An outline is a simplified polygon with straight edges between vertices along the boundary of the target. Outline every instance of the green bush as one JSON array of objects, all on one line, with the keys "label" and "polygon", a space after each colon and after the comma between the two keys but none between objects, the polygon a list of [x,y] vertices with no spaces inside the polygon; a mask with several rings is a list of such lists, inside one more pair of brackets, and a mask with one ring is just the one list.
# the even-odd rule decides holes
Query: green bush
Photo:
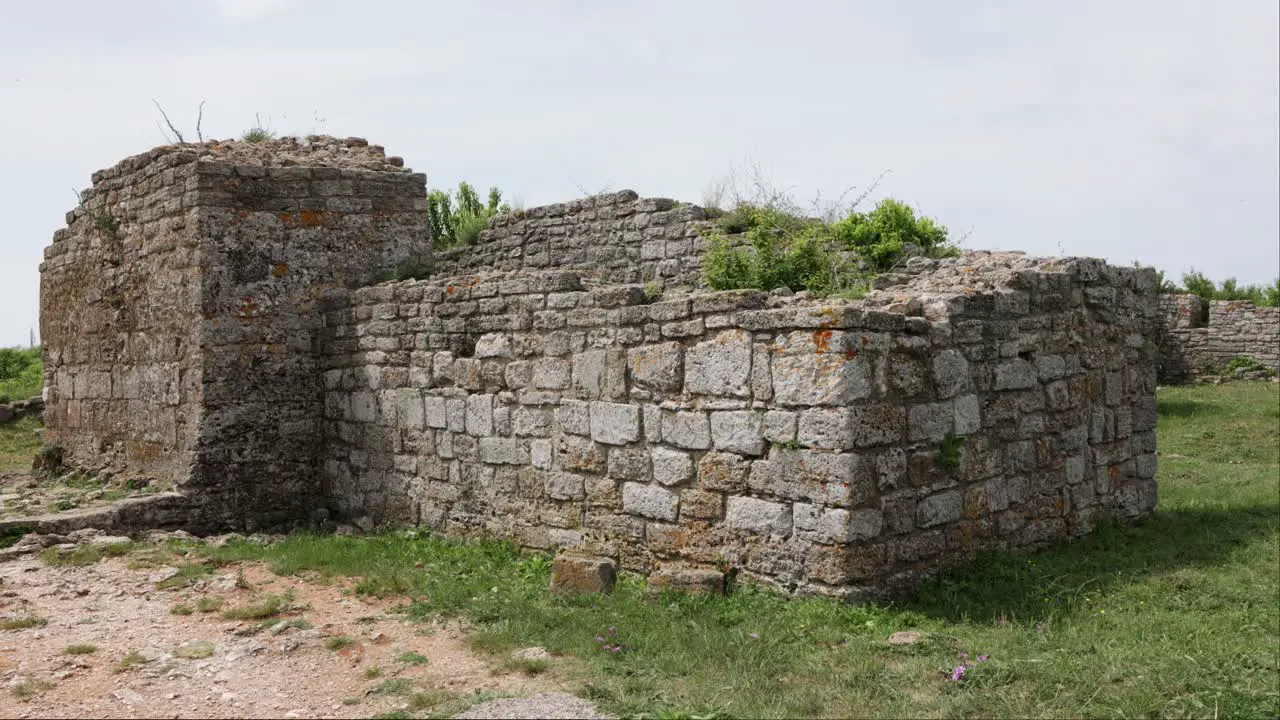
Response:
[{"label": "green bush", "polygon": [[1228,278],[1218,283],[1194,268],[1189,272],[1183,274],[1181,286],[1165,280],[1162,272],[1158,275],[1159,293],[1192,293],[1207,301],[1247,300],[1259,307],[1280,307],[1280,276],[1267,285],[1242,285],[1234,278]]},{"label": "green bush", "polygon": [[41,352],[39,348],[26,349],[10,348],[0,348],[0,402],[4,403],[24,400],[40,395],[43,384]]},{"label": "green bush", "polygon": [[917,217],[913,208],[897,200],[886,198],[873,210],[867,213],[852,212],[845,218],[832,225],[832,233],[846,248],[857,251],[860,258],[876,272],[890,271],[904,259],[908,243],[917,247],[920,253],[928,257],[951,257],[959,254],[959,248],[949,241],[947,228],[926,217]]},{"label": "green bush", "polygon": [[428,211],[436,249],[471,245],[478,239],[480,232],[484,230],[493,216],[510,212],[510,207],[501,201],[501,191],[496,187],[490,187],[487,203],[482,203],[474,188],[466,182],[461,182],[454,196],[442,190],[429,191],[428,196]]},{"label": "green bush", "polygon": [[[948,240],[946,228],[925,217],[917,217],[912,207],[888,198],[867,214],[854,211],[834,223],[802,217],[784,204],[758,206],[743,204],[718,217],[715,229],[708,234],[708,250],[703,265],[708,286],[718,290],[749,288],[768,290],[785,287],[795,290],[807,290],[821,296],[832,294],[853,298],[864,296],[870,287],[870,277],[893,268],[905,258],[908,244],[914,245],[920,253],[932,258],[958,255],[960,249]],[[734,241],[733,236],[744,234],[746,243]]]}]

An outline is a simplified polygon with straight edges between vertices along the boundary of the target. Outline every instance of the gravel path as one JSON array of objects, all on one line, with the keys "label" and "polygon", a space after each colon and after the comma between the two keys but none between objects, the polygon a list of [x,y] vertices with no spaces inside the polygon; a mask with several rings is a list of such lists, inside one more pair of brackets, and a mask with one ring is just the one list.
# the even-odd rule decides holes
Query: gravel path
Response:
[{"label": "gravel path", "polygon": [[555,692],[547,692],[523,698],[504,698],[481,703],[458,715],[454,718],[473,720],[490,719],[526,720],[555,719],[615,720],[613,716],[602,714],[593,703],[565,693]]}]

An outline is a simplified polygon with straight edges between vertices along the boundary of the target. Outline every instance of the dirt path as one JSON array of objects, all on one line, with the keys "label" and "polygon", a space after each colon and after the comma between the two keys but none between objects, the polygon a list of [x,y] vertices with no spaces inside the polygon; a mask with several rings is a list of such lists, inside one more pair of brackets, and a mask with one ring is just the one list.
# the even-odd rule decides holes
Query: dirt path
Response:
[{"label": "dirt path", "polygon": [[[0,618],[43,618],[45,625],[0,631],[0,717],[166,717],[179,718],[256,717],[365,717],[408,707],[461,709],[480,692],[527,695],[558,689],[555,669],[537,676],[492,669],[492,661],[468,650],[458,629],[408,622],[386,613],[398,601],[365,599],[344,591],[351,583],[322,584],[275,576],[256,566],[242,568],[249,588],[237,586],[236,567],[179,590],[158,590],[155,584],[172,569],[129,569],[129,558],[111,558],[87,567],[50,567],[29,556],[0,564]],[[291,590],[296,594],[289,609],[269,621],[225,620],[218,611],[170,614],[175,603],[193,606],[203,597],[207,608],[222,598],[222,609],[243,606],[266,593],[280,595]],[[95,651],[69,655],[65,649],[74,645],[97,646]],[[260,625],[281,620],[296,622],[263,629]],[[128,656],[137,663],[121,671],[120,663]]]}]

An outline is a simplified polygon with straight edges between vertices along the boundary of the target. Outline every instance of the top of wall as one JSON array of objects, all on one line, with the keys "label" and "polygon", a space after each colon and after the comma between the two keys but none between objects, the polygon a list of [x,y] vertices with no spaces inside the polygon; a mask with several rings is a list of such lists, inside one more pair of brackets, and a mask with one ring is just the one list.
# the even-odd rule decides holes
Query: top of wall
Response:
[{"label": "top of wall", "polygon": [[95,172],[92,177],[94,185],[120,176],[133,174],[153,164],[159,164],[166,168],[198,161],[264,167],[324,167],[400,173],[412,173],[400,157],[386,155],[383,146],[369,144],[365,139],[311,135],[304,138],[286,137],[253,142],[238,140],[212,140],[201,143],[183,143],[156,147],[146,152],[129,157],[109,168]]}]

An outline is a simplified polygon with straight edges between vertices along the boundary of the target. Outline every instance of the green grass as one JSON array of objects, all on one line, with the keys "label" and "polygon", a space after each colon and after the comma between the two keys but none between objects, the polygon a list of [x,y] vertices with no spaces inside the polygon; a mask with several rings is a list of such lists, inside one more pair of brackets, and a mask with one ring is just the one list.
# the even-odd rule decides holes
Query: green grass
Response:
[{"label": "green grass", "polygon": [[53,683],[49,681],[41,679],[26,679],[10,686],[10,691],[12,695],[24,701],[29,699],[54,687]]},{"label": "green grass", "polygon": [[426,656],[416,652],[408,651],[410,652],[403,652],[396,656],[395,661],[413,665],[425,665],[430,661]]},{"label": "green grass", "polygon": [[197,599],[195,603],[195,608],[198,612],[205,613],[213,612],[218,610],[223,606],[225,602],[223,598],[209,596],[205,596]]},{"label": "green grass", "polygon": [[40,395],[43,384],[41,348],[22,349],[16,348],[0,348],[0,403],[23,401]]},{"label": "green grass", "polygon": [[354,644],[357,641],[353,638],[348,636],[336,636],[327,639],[325,645],[327,649],[335,651],[340,650]]},{"label": "green grass", "polygon": [[92,654],[98,651],[98,646],[91,644],[78,644],[65,647],[63,653],[71,655],[77,655]]},{"label": "green grass", "polygon": [[114,666],[113,671],[117,673],[124,672],[136,666],[151,662],[148,658],[137,651],[132,651],[127,654]]},{"label": "green grass", "polygon": [[193,583],[197,580],[212,573],[213,569],[209,564],[187,563],[176,566],[177,574],[156,584],[156,589],[171,589],[184,587]]},{"label": "green grass", "polygon": [[274,617],[289,609],[296,595],[292,589],[280,594],[268,594],[262,595],[245,605],[225,610],[222,614],[224,618],[234,620],[261,620]]},{"label": "green grass", "polygon": [[[819,598],[788,599],[746,586],[727,598],[666,595],[647,601],[642,579],[624,575],[611,597],[560,598],[548,595],[548,558],[521,554],[507,542],[465,543],[407,531],[363,538],[294,536],[267,548],[244,543],[203,551],[223,561],[265,559],[277,573],[359,576],[358,593],[411,596],[402,611],[411,618],[466,617],[474,627],[473,646],[495,652],[536,645],[578,660],[566,667],[584,695],[625,716],[729,715],[747,717],[919,717],[1174,716],[1271,717],[1280,716],[1280,603],[1280,387],[1263,383],[1160,389],[1160,502],[1156,514],[1139,527],[1105,527],[1091,537],[1031,556],[985,552],[973,566],[931,582],[906,602],[852,605]],[[961,653],[990,656],[959,683],[948,678]],[[903,649],[886,645],[887,636],[904,629],[929,633],[929,641]],[[603,652],[595,638],[613,627],[624,652]]]},{"label": "green grass", "polygon": [[0,631],[13,631],[38,627],[42,627],[47,624],[47,620],[40,617],[28,615],[5,618],[0,618]]},{"label": "green grass", "polygon": [[80,545],[68,552],[64,552],[56,548],[47,548],[39,554],[39,558],[48,565],[57,567],[68,566],[83,566],[92,565],[108,557],[119,557],[127,555],[137,549],[137,543],[118,543],[109,545]]},{"label": "green grass", "polygon": [[42,426],[36,418],[28,417],[17,421],[0,424],[0,473],[21,473],[30,471],[34,456],[40,451],[42,443],[35,431]]}]

